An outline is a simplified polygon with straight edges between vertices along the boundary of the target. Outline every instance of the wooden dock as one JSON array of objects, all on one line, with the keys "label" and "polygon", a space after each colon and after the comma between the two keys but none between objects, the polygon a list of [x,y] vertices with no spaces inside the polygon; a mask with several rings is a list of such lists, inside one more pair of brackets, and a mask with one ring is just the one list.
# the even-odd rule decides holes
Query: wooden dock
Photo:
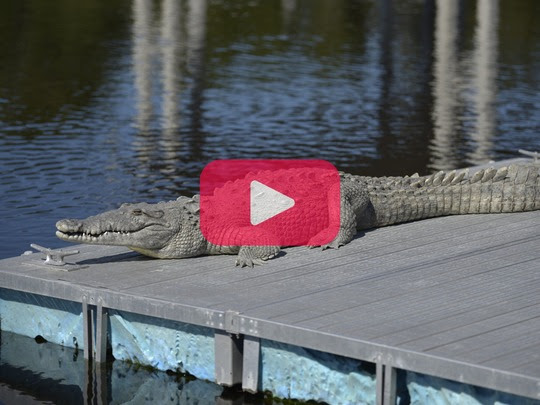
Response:
[{"label": "wooden dock", "polygon": [[[258,377],[260,338],[376,363],[377,403],[393,403],[395,395],[396,369],[403,369],[540,400],[540,211],[524,213],[457,216],[431,219],[368,231],[338,250],[290,248],[280,257],[254,269],[234,268],[234,256],[219,256],[174,260],[151,260],[122,248],[89,246],[79,246],[81,254],[69,258],[81,267],[68,273],[42,264],[39,253],[0,261],[0,283],[3,288],[83,303],[87,337],[90,328],[88,308],[97,308],[97,359],[104,359],[106,321],[102,322],[109,308],[214,328],[216,332],[216,381],[228,385],[240,382],[247,390],[256,390]],[[235,339],[243,339],[243,353],[235,353]],[[89,337],[84,347],[88,357],[93,352]]]}]

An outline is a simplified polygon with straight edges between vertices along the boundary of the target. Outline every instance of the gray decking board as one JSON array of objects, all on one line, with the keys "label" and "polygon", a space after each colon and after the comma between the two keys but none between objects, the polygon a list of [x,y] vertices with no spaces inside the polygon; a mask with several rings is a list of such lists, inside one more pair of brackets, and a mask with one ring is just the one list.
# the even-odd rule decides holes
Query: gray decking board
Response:
[{"label": "gray decking board", "polygon": [[[257,316],[272,317],[272,313],[277,314],[284,313],[291,314],[288,308],[301,308],[304,300],[308,297],[326,306],[334,304],[346,310],[347,306],[369,305],[373,300],[377,301],[386,300],[390,296],[397,296],[407,294],[415,294],[424,287],[416,288],[417,283],[422,280],[422,275],[426,274],[431,278],[438,276],[435,269],[428,267],[424,264],[416,263],[409,264],[405,260],[403,264],[394,263],[398,271],[393,270],[379,275],[349,275],[341,273],[342,277],[337,285],[329,280],[325,286],[318,291],[309,291],[309,285],[298,294],[290,294],[287,300],[274,298],[273,303],[264,300],[264,291],[256,290],[253,306],[246,308]],[[410,283],[410,287],[405,291],[400,291],[387,281],[399,281],[400,288],[404,288],[402,283]],[[440,276],[445,281],[452,278],[452,272],[445,272]],[[477,264],[477,270],[483,272],[487,271],[484,263]],[[330,321],[335,321],[335,314],[336,308],[331,308]],[[442,286],[435,279],[434,283],[444,290],[446,286]],[[336,273],[326,273],[326,277],[335,277]],[[299,317],[293,321],[301,323],[303,318]],[[286,318],[277,318],[281,321],[290,321]],[[322,308],[317,311],[324,317]],[[363,314],[371,314],[368,308]],[[430,285],[426,290],[433,289],[434,285]],[[418,299],[423,302],[424,298],[419,295]],[[303,326],[314,327],[310,323]],[[322,285],[327,281],[321,280]],[[349,315],[355,317],[354,312]],[[353,273],[358,271],[353,268]],[[344,299],[345,293],[348,300]],[[387,274],[392,272],[396,274]]]},{"label": "gray decking board", "polygon": [[[538,330],[527,330],[528,328],[519,329],[523,333],[517,337],[517,331],[512,331],[514,336],[508,336],[504,342],[499,342],[496,344],[486,345],[484,350],[480,349],[457,355],[462,358],[466,358],[480,364],[489,364],[486,362],[495,362],[502,364],[510,369],[514,368],[518,368],[529,363],[534,360],[540,360],[540,344],[535,333],[538,333]],[[515,349],[510,352],[505,352],[509,341]],[[507,359],[503,356],[511,356]],[[522,358],[521,354],[525,355]]]},{"label": "gray decking board", "polygon": [[[419,321],[431,319],[443,319],[451,317],[457,312],[458,316],[468,309],[472,310],[485,306],[484,302],[492,297],[498,302],[502,297],[499,293],[507,289],[505,285],[499,285],[495,290],[493,283],[484,285],[490,288],[490,292],[482,291],[470,283],[476,281],[466,276],[452,283],[442,283],[435,285],[430,289],[412,290],[407,294],[398,295],[386,300],[377,301],[378,306],[367,305],[366,310],[372,310],[376,313],[385,313],[384,321],[397,321],[404,318],[408,323],[415,318]],[[481,275],[486,284],[490,276],[497,278],[490,272],[485,272]],[[405,307],[395,308],[400,301],[404,303]],[[528,281],[519,282],[523,287],[527,287]],[[454,300],[449,303],[445,297],[449,297]],[[475,277],[476,280],[481,281],[481,277]],[[521,292],[515,292],[519,298]],[[378,323],[372,322],[364,326]],[[404,316],[405,311],[409,312]]]},{"label": "gray decking board", "polygon": [[290,248],[280,257],[254,269],[234,268],[234,256],[216,256],[174,260],[148,260],[123,248],[80,246],[81,254],[70,258],[86,267],[72,272],[64,272],[37,264],[39,254],[0,260],[0,286],[79,301],[84,292],[105,296],[105,306],[200,324],[212,324],[215,320],[214,314],[229,310],[238,311],[246,322],[253,321],[255,335],[371,361],[384,360],[395,366],[533,397],[540,398],[540,371],[538,364],[540,338],[540,212],[527,213],[445,217],[373,230],[338,250]]},{"label": "gray decking board", "polygon": [[[536,375],[540,374],[540,354],[538,349],[530,358],[530,361],[521,365],[515,368],[519,368],[519,373],[526,375],[536,376]],[[514,371],[515,367],[510,367],[509,371]]]},{"label": "gray decking board", "polygon": [[514,350],[500,353],[492,359],[480,362],[481,365],[488,367],[493,367],[497,368],[501,366],[516,370],[521,370],[521,365],[526,364],[533,358],[540,359],[539,353],[540,349],[540,344],[532,344],[518,350]]},{"label": "gray decking board", "polygon": [[[361,336],[365,339],[371,339],[379,341],[386,344],[397,344],[404,343],[417,338],[421,335],[423,336],[451,329],[479,320],[485,319],[485,316],[492,316],[492,312],[499,313],[507,311],[496,308],[487,315],[485,305],[482,311],[477,311],[472,315],[467,314],[466,305],[462,305],[457,311],[451,309],[452,317],[438,310],[439,318],[426,312],[424,317],[414,317],[408,316],[410,309],[408,305],[403,305],[403,320],[386,319],[381,316],[374,319],[366,316],[356,318],[355,327],[338,327],[341,325],[336,324],[322,328],[319,330],[331,331],[349,336]],[[515,305],[519,308],[530,305],[522,301]],[[354,314],[351,314],[349,319],[353,319]],[[347,318],[343,317],[343,325]],[[371,312],[378,314],[382,312]],[[471,311],[475,309],[471,307]],[[385,307],[381,309],[384,311]]]},{"label": "gray decking board", "polygon": [[538,312],[540,305],[535,305],[522,308],[506,313],[498,315],[479,321],[461,326],[448,330],[423,336],[417,336],[409,340],[397,343],[394,345],[416,351],[429,352],[437,353],[437,349],[443,346],[465,339],[482,334],[497,333],[503,333],[521,323],[528,322],[538,322],[540,319]]},{"label": "gray decking board", "polygon": [[[394,280],[401,283],[399,290],[393,285],[388,284],[379,278],[375,278],[367,276],[364,279],[356,280],[340,289],[351,289],[363,295],[350,298],[348,305],[360,309],[359,306],[374,305],[392,297],[397,297],[409,295],[415,295],[421,290],[430,290],[449,280],[456,279],[469,278],[471,274],[462,275],[468,271],[474,274],[487,271],[484,265],[479,265],[472,269],[460,269],[454,272],[449,271],[442,274],[437,273],[428,275],[429,279],[422,280],[422,276],[425,276],[426,272],[425,268],[415,270],[405,271],[401,274],[395,275]],[[330,311],[329,317],[329,321],[335,323],[335,319],[333,316],[337,310],[343,309],[343,297],[339,294],[327,294],[329,289],[320,293],[328,296],[320,297],[314,295],[314,299],[319,298]],[[275,304],[275,308],[265,307],[268,312],[267,316],[274,320],[284,321],[292,319],[281,318],[280,307],[287,309],[289,306],[298,308],[302,304],[301,299],[297,299],[293,298],[292,306],[289,302],[282,302]],[[302,319],[300,308],[295,315],[295,321],[300,323],[304,320],[310,320],[310,318]],[[403,316],[398,307],[397,312],[400,318]],[[289,316],[294,313],[287,311],[284,313]],[[419,300],[423,302],[426,297],[419,297]],[[369,313],[369,308],[363,308],[367,310],[361,313]],[[415,300],[414,296],[408,300]],[[322,316],[321,310],[317,311]],[[262,315],[259,311],[257,315]]]},{"label": "gray decking board", "polygon": [[[482,302],[478,303],[477,299],[467,300],[467,295],[475,289],[469,286],[464,286],[465,294],[457,288],[452,297],[460,297],[456,304],[457,311],[450,306],[446,312],[444,310],[448,305],[444,296],[439,299],[426,297],[425,312],[425,317],[410,316],[419,306],[419,302],[409,303],[406,297],[402,297],[392,305],[387,301],[383,301],[384,306],[380,306],[377,311],[373,311],[371,307],[364,308],[367,313],[381,314],[379,324],[367,316],[360,317],[360,323],[364,322],[361,328],[355,329],[345,324],[347,316],[342,317],[344,326],[334,324],[337,332],[346,335],[358,335],[366,339],[372,339],[382,343],[396,345],[403,344],[423,336],[432,334],[437,331],[451,331],[458,326],[471,323],[470,314],[467,310],[468,306],[474,312],[479,305],[483,305],[483,311],[476,315],[474,321],[488,318],[508,311],[498,305],[492,308],[488,307]],[[388,320],[386,316],[386,310],[393,310],[397,305],[402,312],[403,318],[397,319],[393,316]],[[539,288],[538,283],[532,285],[526,281],[519,284],[524,288]],[[494,299],[499,300],[499,290],[492,290]],[[533,302],[537,301],[535,294],[527,294]],[[530,305],[522,301],[518,306],[519,308]],[[431,308],[436,312],[435,316],[430,315]],[[349,311],[350,319],[355,315]],[[519,293],[517,299],[520,299],[521,293]],[[507,294],[507,299],[512,299]],[[438,319],[444,319],[439,323]],[[324,329],[329,330],[330,326]],[[489,285],[484,285],[489,288]]]},{"label": "gray decking board", "polygon": [[[520,309],[531,307],[530,301],[534,298],[532,294],[528,294],[517,297],[510,303],[505,303],[504,301],[492,302],[479,308],[472,308],[468,311],[465,305],[460,307],[458,311],[449,316],[445,314],[437,318],[428,315],[424,318],[410,319],[409,317],[405,322],[400,323],[396,326],[392,325],[384,329],[383,335],[375,336],[370,337],[373,339],[382,340],[386,337],[390,337],[395,344],[403,344],[414,339],[418,339],[419,334],[425,336],[450,330],[483,320],[488,316],[496,316]],[[372,328],[365,332],[370,333]],[[467,345],[472,345],[472,342],[468,342]]]}]

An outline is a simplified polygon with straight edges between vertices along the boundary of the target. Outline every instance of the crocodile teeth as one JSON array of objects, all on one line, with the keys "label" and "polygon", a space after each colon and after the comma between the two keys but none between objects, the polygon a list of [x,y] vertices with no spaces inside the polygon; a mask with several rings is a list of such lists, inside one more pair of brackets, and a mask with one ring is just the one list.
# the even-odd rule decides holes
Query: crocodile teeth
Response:
[{"label": "crocodile teeth", "polygon": [[70,233],[63,233],[63,236],[73,240],[80,241],[96,241],[103,237],[107,237],[123,235],[127,235],[131,232],[127,231],[107,231],[98,234],[90,232]]}]

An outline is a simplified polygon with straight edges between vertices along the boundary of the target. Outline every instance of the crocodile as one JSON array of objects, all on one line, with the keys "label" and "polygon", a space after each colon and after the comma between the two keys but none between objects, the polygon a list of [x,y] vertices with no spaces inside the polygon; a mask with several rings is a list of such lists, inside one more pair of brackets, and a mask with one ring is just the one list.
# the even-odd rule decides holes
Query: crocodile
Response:
[{"label": "crocodile", "polygon": [[[540,209],[540,164],[532,162],[523,164],[514,164],[497,169],[492,167],[471,173],[468,169],[439,172],[428,176],[380,177],[367,177],[340,172],[340,229],[334,240],[322,248],[339,248],[352,240],[358,231],[406,222],[447,215],[520,212]],[[237,254],[236,265],[241,267],[261,264],[277,255],[283,246],[236,246],[212,244],[205,239],[200,230],[200,196],[196,195],[190,198],[183,196],[169,202],[124,204],[117,209],[83,219],[64,219],[57,222],[57,237],[68,242],[126,246],[135,251],[151,257],[169,259],[218,254]]]}]

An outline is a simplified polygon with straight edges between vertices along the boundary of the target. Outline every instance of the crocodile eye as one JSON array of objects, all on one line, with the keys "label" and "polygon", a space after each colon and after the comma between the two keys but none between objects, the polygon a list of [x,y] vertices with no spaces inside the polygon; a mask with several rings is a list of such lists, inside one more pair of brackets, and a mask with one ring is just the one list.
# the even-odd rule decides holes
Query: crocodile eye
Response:
[{"label": "crocodile eye", "polygon": [[159,218],[163,217],[164,213],[164,211],[160,210],[154,210],[147,214],[151,217],[154,218]]},{"label": "crocodile eye", "polygon": [[132,215],[139,216],[143,214],[143,213],[142,209],[138,208],[136,208],[131,211]]}]

